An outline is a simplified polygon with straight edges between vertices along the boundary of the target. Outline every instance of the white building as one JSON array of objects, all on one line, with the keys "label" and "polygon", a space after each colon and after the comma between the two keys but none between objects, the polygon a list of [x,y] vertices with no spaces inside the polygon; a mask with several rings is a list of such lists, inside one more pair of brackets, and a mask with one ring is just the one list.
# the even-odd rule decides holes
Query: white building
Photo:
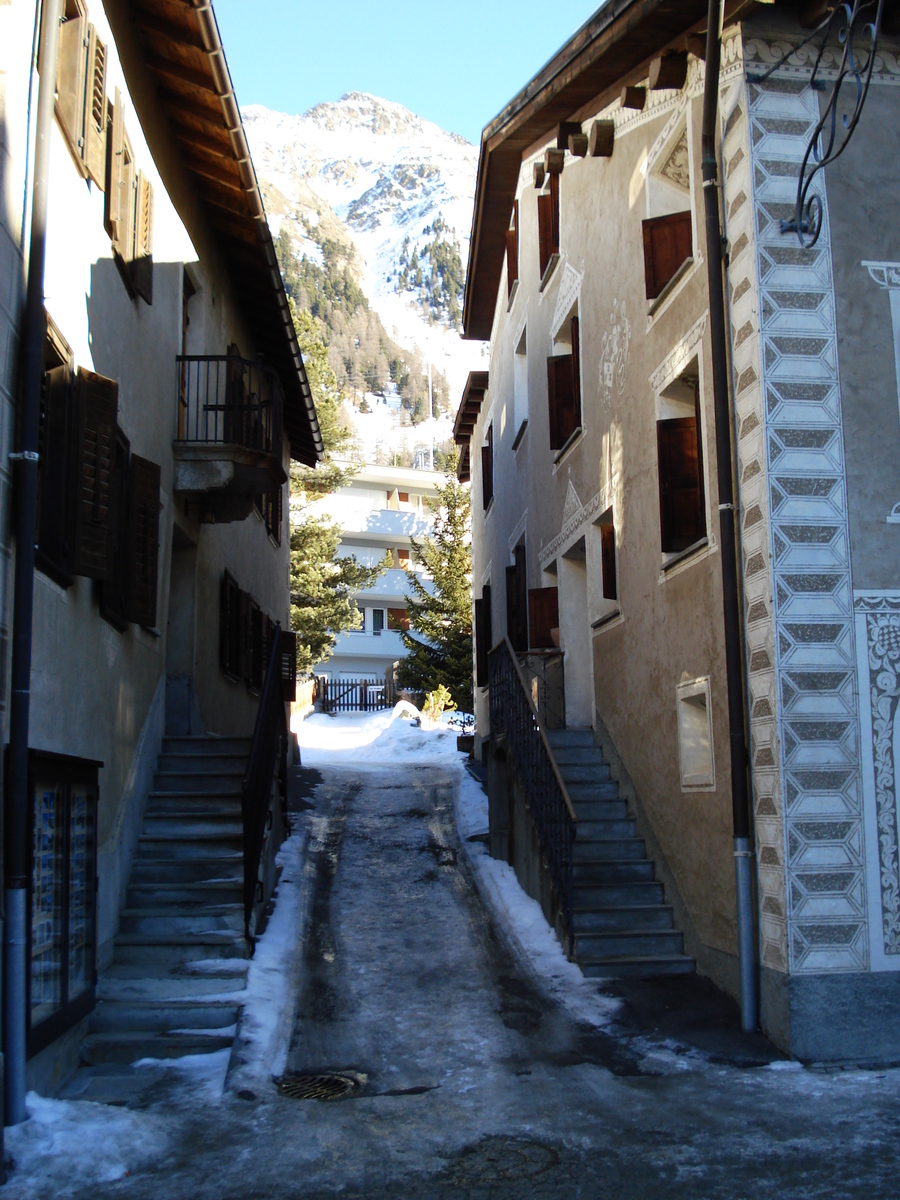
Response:
[{"label": "white building", "polygon": [[364,616],[361,629],[339,635],[332,656],[316,668],[316,673],[331,678],[382,679],[406,653],[400,632],[408,627],[407,602],[410,590],[409,571],[423,574],[411,542],[431,535],[433,523],[426,501],[435,497],[444,480],[443,473],[394,467],[363,466],[346,486],[316,504],[315,512],[329,515],[341,526],[342,537],[338,552],[341,557],[354,555],[360,563],[375,566],[389,554],[393,564],[371,586],[354,597]]}]

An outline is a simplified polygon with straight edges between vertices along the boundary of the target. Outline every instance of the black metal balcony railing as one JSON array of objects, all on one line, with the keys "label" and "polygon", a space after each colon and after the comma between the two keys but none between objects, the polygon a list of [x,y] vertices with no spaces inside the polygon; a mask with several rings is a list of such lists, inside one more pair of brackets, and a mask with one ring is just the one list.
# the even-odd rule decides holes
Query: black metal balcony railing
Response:
[{"label": "black metal balcony railing", "polygon": [[525,792],[538,833],[544,857],[559,899],[560,909],[568,934],[572,935],[573,852],[577,826],[575,810],[553,755],[542,720],[532,698],[531,689],[509,641],[506,637],[489,654],[489,664],[491,737],[505,738],[508,753]]},{"label": "black metal balcony railing", "polygon": [[274,456],[280,465],[282,458],[283,418],[283,394],[278,376],[273,369],[261,363],[230,354],[214,356],[177,356],[177,443],[232,445]]}]

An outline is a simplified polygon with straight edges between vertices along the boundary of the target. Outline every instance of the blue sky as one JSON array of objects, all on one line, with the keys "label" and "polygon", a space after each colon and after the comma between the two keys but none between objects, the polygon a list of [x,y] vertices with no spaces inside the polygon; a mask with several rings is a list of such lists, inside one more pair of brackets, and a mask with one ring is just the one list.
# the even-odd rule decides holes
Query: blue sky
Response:
[{"label": "blue sky", "polygon": [[601,4],[601,0],[453,0],[319,0],[314,4],[291,0],[213,0],[215,10],[239,102],[243,105],[258,103],[280,111],[300,114],[316,103],[335,100],[348,91],[366,91],[403,104],[416,113],[477,143],[482,129]]}]

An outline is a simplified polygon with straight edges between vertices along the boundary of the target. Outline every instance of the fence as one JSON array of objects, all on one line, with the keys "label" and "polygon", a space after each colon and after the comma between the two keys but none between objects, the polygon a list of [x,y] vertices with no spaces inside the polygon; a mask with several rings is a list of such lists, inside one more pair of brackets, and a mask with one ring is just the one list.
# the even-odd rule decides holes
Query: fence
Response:
[{"label": "fence", "polygon": [[393,682],[378,678],[332,679],[321,676],[316,679],[316,698],[321,703],[323,712],[367,712],[393,708],[398,699],[403,698]]}]

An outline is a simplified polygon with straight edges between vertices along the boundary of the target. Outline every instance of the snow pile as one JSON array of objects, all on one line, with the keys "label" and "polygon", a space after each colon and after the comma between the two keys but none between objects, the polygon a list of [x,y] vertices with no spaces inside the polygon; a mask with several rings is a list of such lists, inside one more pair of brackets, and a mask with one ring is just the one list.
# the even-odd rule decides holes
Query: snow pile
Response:
[{"label": "snow pile", "polygon": [[75,1102],[49,1100],[31,1092],[25,1099],[30,1120],[4,1130],[5,1150],[13,1159],[13,1171],[4,1192],[11,1196],[36,1197],[60,1197],[77,1193],[87,1184],[108,1184],[121,1180],[140,1169],[158,1166],[169,1142],[168,1121],[153,1114],[84,1101]]},{"label": "snow pile", "polygon": [[312,715],[305,720],[292,722],[292,731],[297,734],[303,766],[329,765],[354,767],[360,764],[401,763],[412,765],[462,765],[463,758],[456,746],[457,731],[443,726],[436,729],[425,729],[416,723],[420,717],[418,709],[402,700],[392,710],[366,714]]}]

